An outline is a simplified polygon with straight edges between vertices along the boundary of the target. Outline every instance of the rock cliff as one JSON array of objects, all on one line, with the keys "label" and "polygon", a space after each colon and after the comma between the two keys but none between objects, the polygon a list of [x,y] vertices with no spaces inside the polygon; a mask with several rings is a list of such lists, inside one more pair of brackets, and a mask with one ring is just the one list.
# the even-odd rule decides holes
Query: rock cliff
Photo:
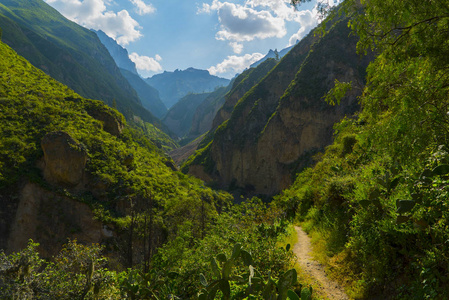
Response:
[{"label": "rock cliff", "polygon": [[271,195],[277,193],[291,184],[297,171],[310,164],[311,156],[321,150],[332,142],[333,125],[346,115],[350,116],[358,109],[357,98],[360,90],[355,88],[344,98],[339,106],[330,106],[322,98],[334,85],[336,79],[343,82],[352,82],[354,86],[363,85],[366,67],[370,57],[360,58],[355,51],[356,38],[348,36],[350,32],[347,26],[347,20],[343,19],[333,24],[328,33],[321,38],[312,32],[286,55],[275,68],[237,102],[228,121],[224,122],[216,131],[212,142],[191,160],[189,167],[189,173],[209,181],[214,181],[224,188],[239,188],[251,193]]}]

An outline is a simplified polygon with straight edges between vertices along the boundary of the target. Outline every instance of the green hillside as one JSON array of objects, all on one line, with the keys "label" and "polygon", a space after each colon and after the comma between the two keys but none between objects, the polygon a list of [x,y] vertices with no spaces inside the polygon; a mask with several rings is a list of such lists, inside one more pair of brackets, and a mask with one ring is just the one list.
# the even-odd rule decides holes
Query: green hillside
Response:
[{"label": "green hillside", "polygon": [[158,120],[149,112],[143,109],[135,91],[121,74],[113,59],[94,33],[66,19],[54,9],[41,0],[26,1],[22,0],[9,0],[0,2],[0,25],[3,29],[3,41],[13,48],[21,55],[28,59],[31,63],[59,81],[64,83],[84,97],[99,99],[111,106],[115,105],[130,121],[135,114],[148,122],[157,124]]},{"label": "green hillside", "polygon": [[[229,257],[225,265],[219,261],[218,265],[226,271],[221,289],[224,294],[231,293],[226,287],[234,284],[249,269],[279,281],[283,294],[296,283],[296,271],[292,270],[282,275],[290,266],[291,252],[278,246],[278,240],[286,234],[287,223],[277,222],[277,212],[268,209],[256,199],[238,206],[231,207],[232,197],[228,194],[205,187],[202,182],[176,171],[171,161],[150,141],[142,130],[129,127],[120,113],[98,101],[84,98],[34,67],[5,44],[0,42],[0,202],[0,248],[11,255],[0,252],[0,298],[41,299],[119,299],[168,298],[174,295],[184,298],[196,297],[199,292],[207,293],[199,277],[212,282],[217,273],[210,270],[210,259],[220,252],[219,260]],[[232,294],[261,295],[263,285],[275,296],[278,292],[272,279],[255,290],[248,290],[248,283],[239,286],[245,289],[232,288]],[[64,173],[66,163],[71,167]],[[238,277],[229,277],[230,271]],[[81,176],[75,176],[81,169]]]},{"label": "green hillside", "polygon": [[[355,13],[356,18],[350,23],[360,38],[358,48],[361,53],[371,48],[380,53],[368,68],[368,82],[360,99],[362,110],[355,118],[347,118],[335,126],[335,142],[321,155],[314,157],[318,162],[315,167],[300,173],[293,186],[281,194],[276,200],[292,217],[296,216],[317,241],[315,247],[332,276],[346,283],[350,297],[357,299],[446,299],[449,295],[449,251],[448,176],[449,172],[447,107],[449,103],[448,48],[446,36],[449,26],[447,3],[418,1],[387,2],[383,1],[362,1],[365,14],[357,14],[360,6],[358,1],[346,1],[348,13]],[[345,84],[338,84],[328,99],[338,104],[345,90]]]}]

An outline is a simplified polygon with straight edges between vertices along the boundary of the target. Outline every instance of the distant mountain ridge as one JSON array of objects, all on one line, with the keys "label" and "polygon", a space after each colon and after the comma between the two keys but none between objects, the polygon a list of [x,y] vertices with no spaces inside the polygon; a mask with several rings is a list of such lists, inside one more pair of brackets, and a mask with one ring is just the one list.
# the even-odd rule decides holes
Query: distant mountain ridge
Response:
[{"label": "distant mountain ridge", "polygon": [[185,70],[176,70],[173,72],[166,71],[160,74],[157,74],[144,80],[150,85],[159,91],[160,98],[167,108],[170,108],[183,97],[190,93],[200,93],[213,92],[217,87],[226,86],[230,83],[230,80],[211,75],[207,70],[201,70],[193,68],[189,68]]},{"label": "distant mountain ridge", "polygon": [[[263,58],[256,62],[250,65],[250,68],[252,68],[256,67],[262,63],[263,62],[270,58],[275,58],[276,60],[276,53],[277,49],[274,50],[270,49],[269,51]],[[285,48],[278,52],[278,55],[277,55],[279,59],[286,55],[299,41],[298,39],[295,44],[286,48]]]},{"label": "distant mountain ridge", "polygon": [[160,119],[166,114],[167,108],[161,100],[159,96],[159,92],[154,88],[146,83],[140,76],[137,71],[135,63],[131,61],[127,50],[121,46],[113,39],[108,36],[101,30],[97,31],[93,30],[91,31],[95,32],[100,40],[107,49],[119,68],[122,74],[128,81],[135,90],[143,106]]},{"label": "distant mountain ridge", "polygon": [[91,31],[95,32],[98,37],[103,44],[107,49],[119,68],[127,70],[137,75],[138,74],[135,63],[130,60],[128,51],[124,48],[119,45],[116,41],[107,35],[101,30],[95,30],[91,29]]}]

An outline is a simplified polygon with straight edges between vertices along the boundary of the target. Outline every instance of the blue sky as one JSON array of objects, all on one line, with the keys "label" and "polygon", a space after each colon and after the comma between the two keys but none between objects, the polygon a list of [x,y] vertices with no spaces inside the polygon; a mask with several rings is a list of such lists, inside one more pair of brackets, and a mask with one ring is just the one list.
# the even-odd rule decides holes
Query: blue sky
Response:
[{"label": "blue sky", "polygon": [[316,0],[303,4],[295,11],[289,4],[290,0],[120,0],[44,0],[69,19],[87,28],[101,29],[128,50],[131,59],[135,62],[139,72],[144,78],[158,73],[191,67],[208,70],[212,74],[222,77],[231,78],[262,57],[271,49],[281,50],[301,38],[317,25]]}]

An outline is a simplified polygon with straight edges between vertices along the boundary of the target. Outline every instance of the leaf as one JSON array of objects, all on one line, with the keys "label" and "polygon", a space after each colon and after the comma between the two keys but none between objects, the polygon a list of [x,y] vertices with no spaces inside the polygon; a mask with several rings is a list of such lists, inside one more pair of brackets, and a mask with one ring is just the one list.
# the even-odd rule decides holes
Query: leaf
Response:
[{"label": "leaf", "polygon": [[289,299],[292,300],[300,300],[299,296],[292,290],[288,290],[287,294]]},{"label": "leaf", "polygon": [[219,268],[215,259],[215,258],[212,257],[211,260],[211,265],[213,273],[215,277],[219,278],[221,277],[220,274],[221,276],[220,268]]},{"label": "leaf", "polygon": [[286,246],[286,251],[288,252],[290,250],[291,246],[292,245],[288,244]]},{"label": "leaf", "polygon": [[372,205],[372,201],[368,200],[360,200],[359,203],[363,208],[367,208],[371,203]]},{"label": "leaf", "polygon": [[228,280],[232,269],[233,263],[233,261],[231,260],[227,260],[229,261],[226,261],[223,267],[222,272],[222,278],[226,280]]},{"label": "leaf", "polygon": [[372,191],[369,195],[369,200],[371,200],[371,201],[379,198],[381,193],[380,193],[379,189],[376,189]]},{"label": "leaf", "polygon": [[436,167],[432,170],[432,173],[435,175],[445,175],[449,173],[449,165],[445,164],[444,165],[440,165]]},{"label": "leaf", "polygon": [[401,224],[407,222],[410,218],[408,216],[404,216],[401,215],[397,216],[396,224],[397,222],[397,224]]},{"label": "leaf", "polygon": [[229,280],[222,279],[219,283],[220,289],[222,292],[225,298],[225,299],[229,299],[231,294],[230,285],[228,281]]},{"label": "leaf", "polygon": [[416,203],[414,200],[397,200],[397,208],[396,212],[399,214],[401,214],[409,212],[412,210]]},{"label": "leaf", "polygon": [[412,195],[411,193],[411,198],[418,204],[420,204],[422,201],[422,195],[417,193],[413,193]]},{"label": "leaf", "polygon": [[280,293],[285,291],[292,285],[297,282],[297,273],[295,269],[290,269],[280,276],[277,286]]},{"label": "leaf", "polygon": [[301,290],[301,300],[311,300],[312,298],[312,288],[306,287]]},{"label": "leaf", "polygon": [[432,171],[428,169],[426,169],[421,173],[420,178],[420,179],[429,178],[433,177],[434,175]]},{"label": "leaf", "polygon": [[219,254],[216,256],[216,257],[218,261],[222,262],[226,262],[227,260],[226,255],[223,253]]},{"label": "leaf", "polygon": [[207,287],[208,283],[207,285],[207,281],[204,275],[201,273],[199,276],[200,283],[204,286]]},{"label": "leaf", "polygon": [[208,296],[208,300],[214,300],[217,292],[220,286],[219,283],[219,281],[217,281],[213,283],[208,288],[209,291]]},{"label": "leaf", "polygon": [[238,243],[234,245],[234,247],[231,257],[232,260],[234,260],[239,256],[241,251],[241,247],[242,247],[240,243]]},{"label": "leaf", "polygon": [[173,271],[171,272],[170,272],[167,274],[168,278],[173,279],[174,279],[179,276],[179,273]]},{"label": "leaf", "polygon": [[403,177],[401,176],[396,177],[393,181],[391,181],[389,188],[389,190],[391,190],[395,189],[398,184],[399,184],[400,180],[402,180]]},{"label": "leaf", "polygon": [[253,265],[253,260],[251,254],[245,250],[241,250],[240,252],[240,256],[241,256],[243,260],[245,265],[248,266]]}]

